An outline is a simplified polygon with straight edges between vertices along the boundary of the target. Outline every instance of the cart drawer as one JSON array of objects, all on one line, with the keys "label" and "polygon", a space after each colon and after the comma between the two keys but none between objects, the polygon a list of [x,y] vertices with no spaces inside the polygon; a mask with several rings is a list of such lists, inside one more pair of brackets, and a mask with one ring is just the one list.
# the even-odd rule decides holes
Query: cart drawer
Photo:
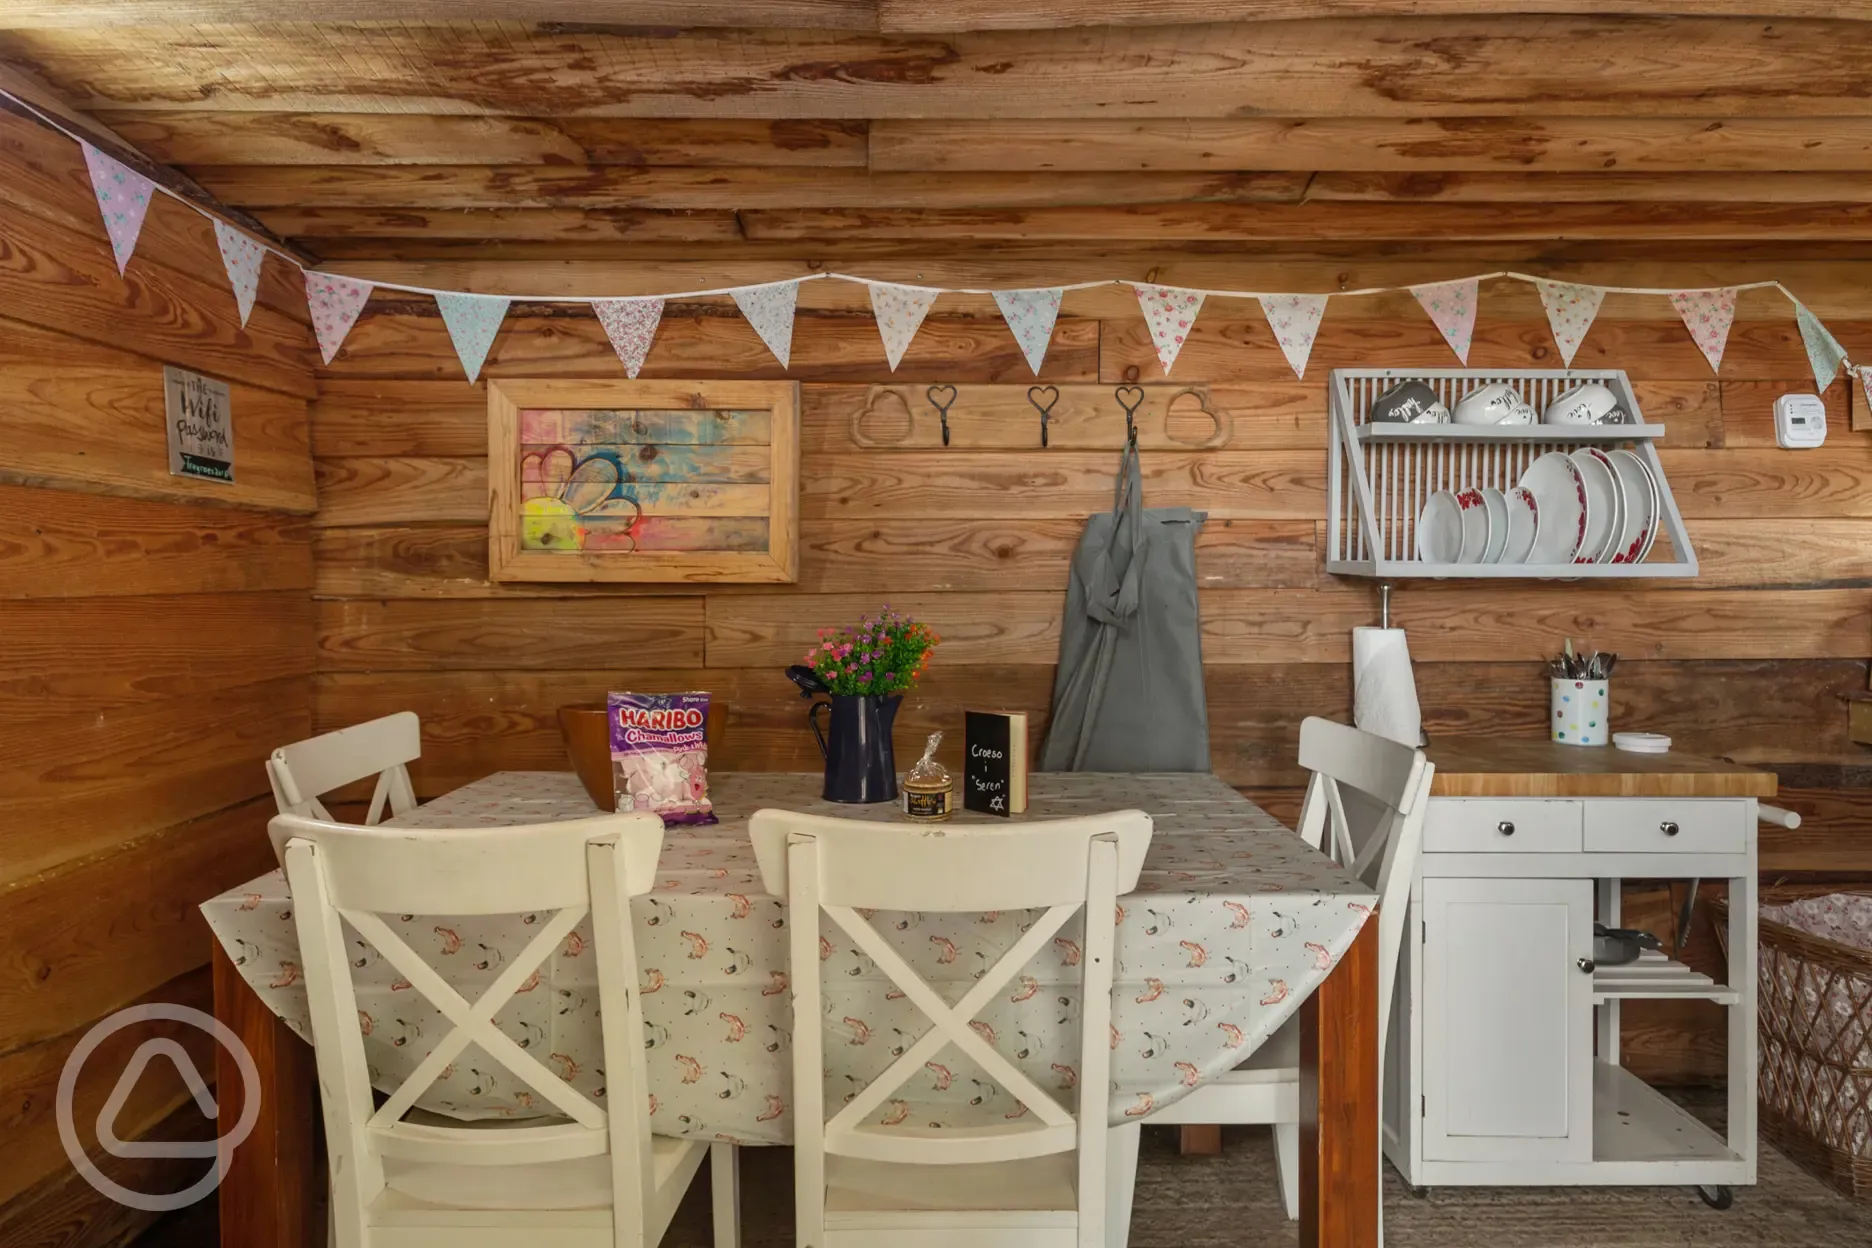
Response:
[{"label": "cart drawer", "polygon": [[1582,845],[1582,802],[1568,800],[1439,798],[1431,802],[1425,830],[1425,852],[1473,853],[1478,852],[1512,852],[1535,853],[1579,852]]},{"label": "cart drawer", "polygon": [[1667,798],[1663,799],[1618,799],[1588,803],[1585,811],[1584,844],[1590,852],[1624,852],[1743,853],[1747,846],[1748,802],[1716,799]]}]

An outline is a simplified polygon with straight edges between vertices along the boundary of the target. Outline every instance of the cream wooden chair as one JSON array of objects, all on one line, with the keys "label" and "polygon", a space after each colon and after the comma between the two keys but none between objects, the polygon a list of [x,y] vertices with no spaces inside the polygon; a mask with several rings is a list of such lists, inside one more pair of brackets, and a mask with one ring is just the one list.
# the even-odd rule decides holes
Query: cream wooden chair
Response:
[{"label": "cream wooden chair", "polygon": [[[1105,1240],[1111,1001],[1117,896],[1134,888],[1151,836],[1151,819],[1141,812],[995,826],[878,824],[765,810],[753,815],[751,832],[766,890],[788,900],[792,966],[797,1244],[802,1248],[939,1248],[1102,1248]],[[930,1029],[828,1121],[824,1113],[820,920],[822,911],[930,1021]],[[1083,1004],[1076,1106],[1064,1107],[970,1027],[971,1019],[1081,911],[1088,917],[1080,965]],[[1044,908],[1032,927],[952,1007],[860,913],[859,909],[963,913]],[[1004,1125],[939,1129],[875,1126],[876,1110],[947,1046],[954,1046],[1028,1108],[1028,1118]]]},{"label": "cream wooden chair", "polygon": [[[1301,724],[1300,763],[1312,773],[1300,818],[1299,835],[1378,890],[1380,1062],[1381,1081],[1393,993],[1412,883],[1419,857],[1434,767],[1419,750],[1325,719],[1310,717]],[[1278,1175],[1288,1216],[1296,1219],[1299,1207],[1299,1026],[1296,1018],[1289,1020],[1240,1067],[1195,1089],[1191,1094],[1150,1118],[1152,1124],[1269,1124],[1274,1126]],[[1128,1228],[1139,1126],[1119,1127],[1114,1152],[1113,1246],[1122,1248]]]},{"label": "cream wooden chair", "polygon": [[[707,1154],[712,1158],[716,1247],[738,1244],[736,1156],[733,1145],[651,1136],[630,898],[652,885],[664,828],[653,813],[627,813],[551,824],[401,833],[281,814],[269,829],[284,851],[309,1002],[330,1159],[334,1244],[339,1248],[653,1248]],[[589,913],[595,950],[608,1089],[603,1107],[580,1094],[493,1024],[496,1014]],[[342,918],[456,1027],[440,1038],[405,1082],[374,1109]],[[523,913],[541,911],[539,930],[476,1001],[467,1000],[383,921],[382,914],[459,915]],[[458,1123],[412,1111],[418,1098],[472,1042],[561,1116],[555,1119]]]},{"label": "cream wooden chair", "polygon": [[417,805],[406,764],[420,758],[420,724],[417,716],[407,710],[276,749],[267,761],[268,774],[279,812],[307,815],[321,820],[332,817],[319,799],[342,786],[374,776],[378,779],[364,823],[372,826],[379,822],[387,805],[391,815],[401,814]]}]

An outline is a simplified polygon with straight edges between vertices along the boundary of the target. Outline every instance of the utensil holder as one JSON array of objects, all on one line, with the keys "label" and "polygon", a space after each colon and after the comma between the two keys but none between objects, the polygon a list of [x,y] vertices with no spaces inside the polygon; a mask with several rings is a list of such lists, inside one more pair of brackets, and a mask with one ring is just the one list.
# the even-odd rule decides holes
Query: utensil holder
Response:
[{"label": "utensil holder", "polygon": [[1557,743],[1585,746],[1606,746],[1610,739],[1610,714],[1609,681],[1605,679],[1584,679],[1550,678],[1550,738]]}]

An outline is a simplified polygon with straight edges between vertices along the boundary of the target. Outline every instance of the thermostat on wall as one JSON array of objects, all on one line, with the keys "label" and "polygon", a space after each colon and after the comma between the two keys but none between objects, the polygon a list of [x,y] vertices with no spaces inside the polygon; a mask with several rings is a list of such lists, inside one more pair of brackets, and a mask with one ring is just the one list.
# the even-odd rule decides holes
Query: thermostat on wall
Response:
[{"label": "thermostat on wall", "polygon": [[1776,399],[1774,412],[1777,444],[1784,449],[1808,449],[1820,447],[1826,438],[1826,406],[1819,396],[1811,394],[1785,394]]}]

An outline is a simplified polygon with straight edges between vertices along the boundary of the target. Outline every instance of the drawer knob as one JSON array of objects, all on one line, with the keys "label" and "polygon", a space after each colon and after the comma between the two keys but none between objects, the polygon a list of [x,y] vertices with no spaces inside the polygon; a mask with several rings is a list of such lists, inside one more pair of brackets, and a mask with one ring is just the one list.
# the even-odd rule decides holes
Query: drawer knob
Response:
[{"label": "drawer knob", "polygon": [[1678,823],[1674,821],[1664,821],[1660,824],[1660,828],[1664,835],[1675,837],[1680,831]]},{"label": "drawer knob", "polygon": [[1512,836],[1515,832],[1515,824],[1511,821],[1503,820],[1498,823],[1497,828],[1499,833],[1505,836]]},{"label": "drawer knob", "polygon": [[1577,966],[1583,973],[1592,974],[1596,969],[1596,964],[1592,958],[1581,957],[1577,961]]}]

